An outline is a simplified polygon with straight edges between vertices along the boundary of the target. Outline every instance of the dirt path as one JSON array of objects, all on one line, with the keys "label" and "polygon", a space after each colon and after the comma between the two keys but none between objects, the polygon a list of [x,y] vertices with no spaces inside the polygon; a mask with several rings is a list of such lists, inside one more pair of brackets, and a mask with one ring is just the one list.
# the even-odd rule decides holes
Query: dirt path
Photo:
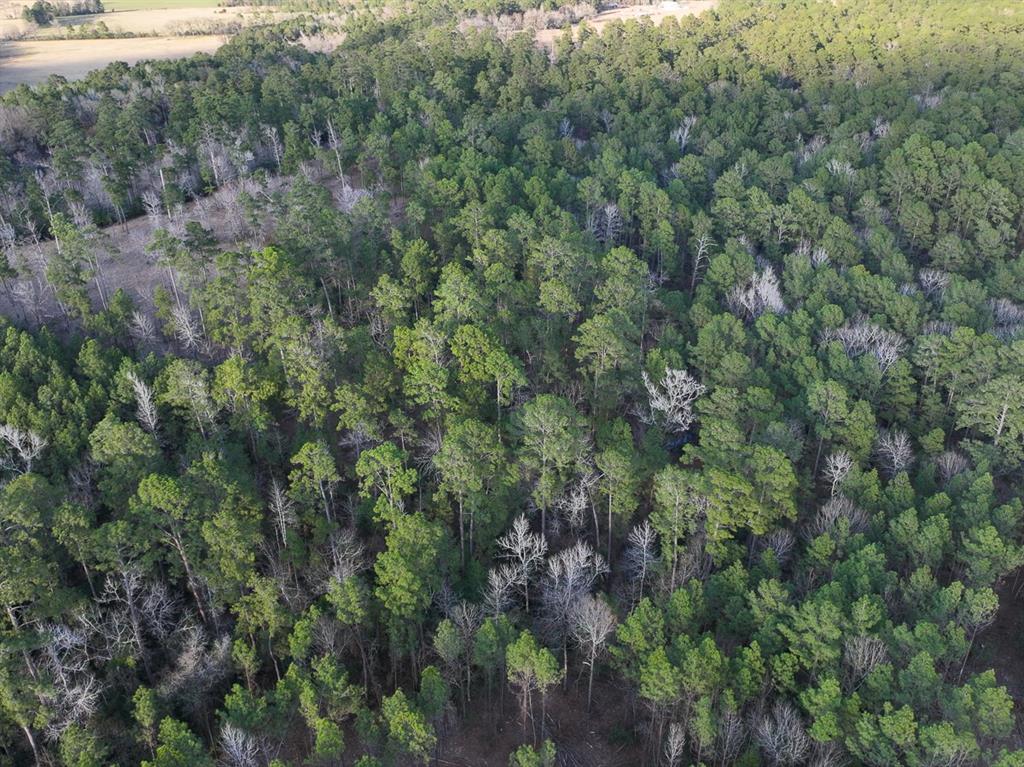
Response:
[{"label": "dirt path", "polygon": [[[639,5],[608,9],[586,20],[587,27],[599,33],[609,24],[618,21],[649,19],[656,25],[666,18],[677,18],[699,14],[716,7],[719,0],[684,0],[680,2],[667,1],[657,5]],[[565,30],[559,29],[548,29],[537,32],[537,42],[546,47],[553,47],[556,41],[564,34]],[[578,34],[579,24],[572,26],[574,36]]]}]

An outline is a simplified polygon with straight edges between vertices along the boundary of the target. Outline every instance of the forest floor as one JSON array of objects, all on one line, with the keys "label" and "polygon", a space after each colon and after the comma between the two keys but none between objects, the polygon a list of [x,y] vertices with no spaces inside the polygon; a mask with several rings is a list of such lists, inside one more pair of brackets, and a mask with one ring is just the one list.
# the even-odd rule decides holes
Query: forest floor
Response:
[{"label": "forest floor", "polygon": [[994,668],[998,684],[1006,687],[1015,704],[1016,725],[1015,738],[1017,747],[1024,748],[1024,570],[1019,570],[1014,578],[1008,580],[997,589],[1000,606],[993,624],[979,635],[966,670],[971,673],[979,673]]},{"label": "forest floor", "polygon": [[[669,1],[658,4],[627,6],[605,10],[586,20],[586,24],[590,29],[600,33],[604,27],[614,22],[621,21],[648,19],[655,24],[660,24],[665,18],[677,18],[699,14],[718,6],[718,0],[682,0],[678,2]],[[537,32],[537,42],[548,48],[552,48],[557,40],[565,33],[565,29],[547,29]],[[573,36],[577,35],[581,25],[577,24],[572,27]]]},{"label": "forest floor", "polygon": [[[547,726],[542,738],[538,728],[538,744],[545,736],[554,742],[561,767],[632,767],[643,762],[642,748],[632,733],[621,724],[634,718],[624,710],[628,705],[619,687],[595,683],[593,711],[587,713],[585,679],[580,684],[564,692],[559,688],[547,696]],[[470,714],[445,741],[438,763],[445,767],[506,767],[511,753],[522,744],[533,742],[532,729],[523,729],[515,699],[507,693],[504,703],[505,718],[496,725],[487,712],[493,708],[478,701],[470,707]],[[609,743],[609,735],[621,739],[621,743]]]},{"label": "forest floor", "polygon": [[[157,285],[170,289],[170,281],[166,270],[157,264],[155,255],[147,252],[156,224],[146,216],[138,216],[120,224],[103,227],[92,242],[100,273],[99,281],[106,296],[121,288],[127,293],[141,312],[152,317],[155,311],[152,297]],[[0,314],[21,327],[36,328],[46,325],[58,333],[65,327],[62,313],[45,279],[46,266],[55,248],[53,240],[43,240],[37,243],[26,243],[16,246],[9,260],[20,276],[0,288]],[[197,221],[217,236],[219,246],[225,249],[240,247],[260,247],[264,244],[261,235],[252,232],[252,241],[231,236],[227,220],[239,216],[235,203],[238,186],[229,184],[213,194],[183,205],[180,214],[182,222]],[[342,184],[335,176],[323,174],[317,181],[330,191],[337,207],[342,208]],[[287,189],[290,180],[283,176],[271,176],[266,192],[270,193]],[[355,196],[363,193],[359,173],[353,169],[345,175]],[[90,293],[95,304],[98,300],[98,289],[95,281],[90,284]]]}]

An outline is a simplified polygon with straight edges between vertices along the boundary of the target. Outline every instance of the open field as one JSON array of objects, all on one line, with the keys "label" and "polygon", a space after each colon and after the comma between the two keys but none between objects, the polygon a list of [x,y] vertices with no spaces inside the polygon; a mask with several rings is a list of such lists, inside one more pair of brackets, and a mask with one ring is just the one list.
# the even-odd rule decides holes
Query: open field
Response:
[{"label": "open field", "polygon": [[[56,36],[60,35],[63,27],[93,24],[102,21],[112,32],[136,35],[146,35],[150,34],[169,35],[179,34],[194,29],[210,28],[216,25],[236,22],[246,26],[258,20],[283,20],[288,14],[275,13],[272,8],[265,7],[243,6],[224,8],[210,6],[190,8],[167,8],[108,12],[103,14],[59,18],[54,26],[52,34]],[[39,36],[49,36],[44,30]]]},{"label": "open field", "polygon": [[[643,5],[614,8],[599,13],[586,21],[587,26],[598,32],[611,23],[618,21],[649,19],[656,24],[667,18],[676,18],[700,14],[717,6],[719,0],[685,0],[681,2],[666,2],[659,5]],[[564,33],[564,29],[540,30],[537,34],[538,43],[550,47]],[[573,25],[573,35],[577,33],[579,25]]]},{"label": "open field", "polygon": [[186,37],[155,37],[112,39],[19,41],[0,43],[0,92],[5,92],[22,83],[33,84],[45,81],[49,75],[56,74],[71,79],[81,78],[92,70],[103,67],[114,61],[122,61],[131,64],[144,60],[177,58],[200,52],[212,52],[225,43],[227,38],[222,35],[199,35]]},{"label": "open field", "polygon": [[183,9],[216,8],[219,0],[108,0],[104,0],[104,6],[108,12],[120,12],[145,10]]}]

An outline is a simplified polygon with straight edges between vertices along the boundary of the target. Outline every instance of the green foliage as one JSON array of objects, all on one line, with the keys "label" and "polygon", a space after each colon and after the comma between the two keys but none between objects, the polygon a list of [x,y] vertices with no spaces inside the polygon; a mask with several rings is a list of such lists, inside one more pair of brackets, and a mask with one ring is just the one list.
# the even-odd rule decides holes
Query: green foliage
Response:
[{"label": "green foliage", "polygon": [[[476,733],[507,728],[510,684],[528,745],[498,757],[520,767],[554,762],[551,722],[595,691],[594,738],[623,748],[623,760],[692,764],[1014,765],[1015,704],[1007,687],[1009,579],[1023,563],[1024,319],[1024,96],[1019,12],[1000,0],[830,3],[724,0],[702,16],[580,29],[543,52],[529,35],[498,35],[527,10],[526,26],[579,13],[532,2],[432,3],[349,16],[330,55],[295,42],[321,20],[295,20],[237,35],[214,55],[125,66],[12,91],[0,99],[0,269],[10,321],[0,322],[0,746],[7,763],[207,765],[217,762],[388,765],[441,762],[459,726]],[[40,1],[24,12],[43,24],[65,9]]]}]

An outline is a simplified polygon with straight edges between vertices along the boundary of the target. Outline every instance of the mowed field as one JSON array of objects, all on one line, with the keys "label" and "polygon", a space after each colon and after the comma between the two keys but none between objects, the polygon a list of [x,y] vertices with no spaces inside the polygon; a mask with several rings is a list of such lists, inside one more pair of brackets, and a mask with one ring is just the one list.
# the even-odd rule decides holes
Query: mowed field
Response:
[{"label": "mowed field", "polygon": [[108,12],[171,9],[209,8],[217,7],[217,0],[104,0],[104,6]]},{"label": "mowed field", "polygon": [[[20,19],[21,11],[31,0],[0,0],[0,94],[22,83],[35,84],[45,81],[52,73],[74,80],[115,61],[123,61],[130,64],[143,60],[176,58],[200,52],[213,52],[228,39],[222,32],[227,28],[282,20],[293,14],[277,12],[273,7],[263,6],[218,7],[217,0],[105,0],[106,13],[60,18],[50,27],[38,28]],[[61,39],[68,27],[96,25],[101,21],[111,32],[136,36],[116,39]]]},{"label": "mowed field", "polygon": [[122,61],[131,64],[144,60],[177,58],[200,52],[213,52],[226,42],[227,37],[220,35],[199,35],[184,37],[148,37],[116,39],[19,41],[0,43],[0,94],[22,83],[33,84],[44,82],[52,73],[71,79],[81,78],[92,70],[101,68],[115,61]]}]

